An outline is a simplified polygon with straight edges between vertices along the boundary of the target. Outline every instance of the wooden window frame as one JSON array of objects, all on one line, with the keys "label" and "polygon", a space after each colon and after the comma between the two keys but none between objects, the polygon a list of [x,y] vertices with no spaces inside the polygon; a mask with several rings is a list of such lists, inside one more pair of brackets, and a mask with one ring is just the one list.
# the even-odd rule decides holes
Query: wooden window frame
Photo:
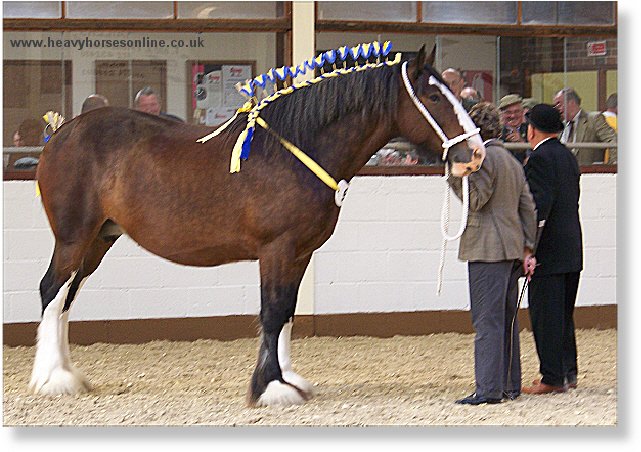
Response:
[{"label": "wooden window frame", "polygon": [[[177,2],[174,2],[174,17],[170,19],[66,19],[66,6],[63,0],[61,9],[62,17],[58,19],[3,19],[4,31],[126,31],[173,32],[274,32],[278,34],[277,45],[285,49],[282,64],[292,64],[292,2],[284,2],[283,17],[271,19],[178,19],[177,14]],[[422,22],[422,3],[417,1],[417,13],[416,22],[386,22],[347,20],[315,20],[315,32],[353,32],[372,31],[394,33],[414,33],[443,35],[452,34],[510,36],[565,37],[580,36],[616,38],[618,27],[618,10],[614,10],[614,25],[522,25],[522,1],[517,1],[517,24],[476,24],[428,23]],[[363,176],[381,176],[412,175],[419,176],[442,175],[444,168],[437,166],[366,166],[357,174]],[[617,165],[592,165],[581,168],[584,173],[598,172],[603,173],[617,173]],[[22,179],[33,179],[36,171],[5,171],[3,180]],[[318,3],[315,3],[315,17],[318,17]],[[602,89],[603,82],[599,81],[599,89]]]}]

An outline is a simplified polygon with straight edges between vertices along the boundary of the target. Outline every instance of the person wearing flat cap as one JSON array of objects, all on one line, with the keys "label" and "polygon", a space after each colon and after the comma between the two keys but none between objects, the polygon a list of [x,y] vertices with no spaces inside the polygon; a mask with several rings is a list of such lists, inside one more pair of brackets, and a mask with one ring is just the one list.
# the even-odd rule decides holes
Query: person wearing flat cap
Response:
[{"label": "person wearing flat cap", "polygon": [[525,174],[536,205],[539,228],[537,235],[539,239],[535,254],[538,264],[529,286],[529,310],[536,349],[540,364],[541,379],[522,389],[524,394],[543,394],[564,392],[577,386],[577,353],[573,315],[580,276],[583,266],[582,233],[579,215],[580,177],[578,162],[570,150],[558,140],[558,135],[564,128],[559,111],[549,104],[537,104],[525,115],[528,122],[528,139],[533,149],[525,166]]},{"label": "person wearing flat cap", "polygon": [[[509,94],[501,98],[499,105],[499,109],[501,113],[501,121],[503,125],[501,132],[500,139],[509,143],[527,143],[527,124],[524,117],[524,113],[521,96],[514,94]],[[523,164],[526,158],[527,154],[526,150],[512,150],[513,155]]]}]

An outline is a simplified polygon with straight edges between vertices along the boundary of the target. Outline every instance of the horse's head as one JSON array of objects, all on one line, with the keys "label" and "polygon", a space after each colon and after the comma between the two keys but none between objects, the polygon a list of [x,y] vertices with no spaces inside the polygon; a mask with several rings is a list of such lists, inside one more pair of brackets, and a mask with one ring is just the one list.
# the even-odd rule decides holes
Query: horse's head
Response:
[{"label": "horse's head", "polygon": [[449,89],[447,84],[433,68],[435,48],[428,58],[423,45],[415,59],[404,63],[401,68],[401,78],[397,118],[400,134],[416,144],[425,144],[426,148],[443,154],[443,158],[449,161],[452,175],[459,177],[465,176],[479,169],[485,156],[485,148],[476,126],[455,96]]}]

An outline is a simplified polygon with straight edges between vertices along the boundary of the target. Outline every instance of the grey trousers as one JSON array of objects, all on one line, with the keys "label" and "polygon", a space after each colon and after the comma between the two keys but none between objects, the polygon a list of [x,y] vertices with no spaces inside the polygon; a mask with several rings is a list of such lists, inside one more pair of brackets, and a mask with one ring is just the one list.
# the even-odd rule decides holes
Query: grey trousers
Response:
[{"label": "grey trousers", "polygon": [[515,316],[518,299],[518,278],[523,273],[519,271],[520,261],[487,262],[468,262],[468,271],[472,321],[476,333],[474,345],[476,392],[478,397],[502,398],[503,391],[520,394],[521,384],[520,350],[518,321]]}]

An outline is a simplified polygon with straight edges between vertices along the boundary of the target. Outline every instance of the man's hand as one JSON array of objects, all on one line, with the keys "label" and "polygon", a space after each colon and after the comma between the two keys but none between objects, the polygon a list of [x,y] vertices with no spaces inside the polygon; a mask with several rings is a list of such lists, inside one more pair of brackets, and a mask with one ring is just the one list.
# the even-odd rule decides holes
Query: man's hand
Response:
[{"label": "man's hand", "polygon": [[515,129],[510,132],[506,137],[506,141],[513,142],[522,142],[524,141],[520,135],[518,129]]},{"label": "man's hand", "polygon": [[529,282],[530,281],[535,269],[537,265],[536,258],[531,254],[526,252],[524,256],[523,265],[524,274]]}]

